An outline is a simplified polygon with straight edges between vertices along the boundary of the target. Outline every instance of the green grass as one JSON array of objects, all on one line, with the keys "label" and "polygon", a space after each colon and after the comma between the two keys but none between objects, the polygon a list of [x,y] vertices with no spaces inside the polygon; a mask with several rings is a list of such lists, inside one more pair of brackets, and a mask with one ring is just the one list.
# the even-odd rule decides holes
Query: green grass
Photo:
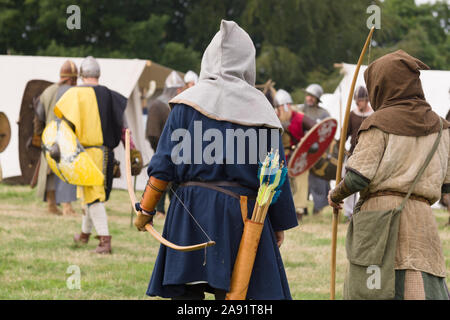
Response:
[{"label": "green grass", "polygon": [[[80,216],[74,217],[53,216],[47,213],[45,204],[35,197],[35,191],[25,186],[11,186],[0,184],[0,299],[150,299],[145,294],[159,246],[150,235],[136,231],[134,227],[130,227],[130,209],[128,196],[125,191],[114,190],[107,204],[109,226],[112,237],[113,255],[102,256],[91,253],[98,243],[93,237],[87,246],[78,247],[73,244],[72,235],[80,231],[81,219],[81,208],[78,202],[74,207]],[[286,238],[281,250],[293,299],[329,299],[331,210],[325,210],[321,215],[305,217],[299,227],[286,232]],[[341,299],[347,260],[345,256],[345,237],[347,224],[340,223],[338,233],[336,298]],[[435,210],[448,271],[450,271],[450,227],[444,226],[448,219],[448,213],[443,210]],[[69,276],[66,269],[73,264],[79,266],[81,273],[81,290],[71,290],[67,288],[66,282]],[[163,220],[155,219],[155,225],[158,230],[162,230]]]}]

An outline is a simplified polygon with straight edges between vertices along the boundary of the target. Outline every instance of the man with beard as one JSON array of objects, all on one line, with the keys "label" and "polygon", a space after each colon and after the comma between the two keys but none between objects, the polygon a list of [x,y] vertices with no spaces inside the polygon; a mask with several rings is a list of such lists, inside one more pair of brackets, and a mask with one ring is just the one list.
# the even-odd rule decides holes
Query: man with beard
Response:
[{"label": "man with beard", "polygon": [[[403,51],[399,50],[382,57],[370,64],[364,74],[370,101],[374,113],[363,122],[359,130],[357,145],[347,163],[347,172],[344,178],[328,195],[329,204],[335,208],[340,208],[340,201],[359,190],[362,194],[348,232],[355,245],[346,248],[353,262],[365,266],[374,261],[366,255],[381,257],[381,266],[386,266],[385,274],[377,264],[379,281],[386,281],[375,290],[367,290],[370,281],[354,274],[359,271],[358,267],[350,268],[346,278],[345,297],[352,300],[358,293],[370,294],[372,299],[449,299],[446,283],[446,266],[437,226],[431,207],[442,195],[450,193],[450,124],[435,113],[425,99],[420,79],[420,70],[430,69],[427,65]],[[389,211],[389,219],[381,220],[381,214]],[[362,219],[359,224],[353,223],[357,218]],[[406,199],[408,191],[413,193]],[[390,230],[387,238],[385,230]]]},{"label": "man with beard", "polygon": [[[185,244],[203,242],[206,235],[215,241],[215,245],[204,250],[185,252],[170,249],[162,244],[157,257],[147,292],[151,296],[179,299],[204,299],[204,291],[214,293],[217,299],[223,299],[230,288],[231,276],[241,239],[245,220],[250,218],[255,204],[255,198],[259,185],[257,160],[281,146],[280,131],[282,127],[273,108],[262,92],[254,87],[256,75],[255,60],[255,48],[249,35],[234,22],[222,20],[220,30],[214,37],[203,55],[199,80],[196,85],[184,91],[170,101],[172,109],[164,129],[156,152],[152,157],[148,170],[149,180],[141,200],[136,207],[141,210],[134,224],[140,230],[145,231],[145,225],[152,222],[156,204],[169,182],[174,181],[180,184],[176,192],[178,198],[170,205],[162,235],[171,242]],[[247,294],[247,299],[292,299],[279,248],[284,240],[284,231],[298,225],[289,184],[284,182],[279,200],[270,206],[262,231]],[[254,133],[254,139],[244,138],[243,143],[235,142],[247,132]],[[186,148],[176,151],[181,142]],[[282,147],[279,160],[285,159]],[[202,138],[211,135],[209,141]],[[210,144],[216,146],[211,150]]]},{"label": "man with beard", "polygon": [[[32,144],[40,149],[41,145],[41,135],[46,125],[57,118],[53,111],[55,105],[58,100],[68,89],[77,84],[78,71],[76,66],[71,60],[67,60],[61,67],[60,72],[60,81],[50,86],[44,90],[40,96],[33,123],[34,125],[34,134]],[[48,203],[48,212],[57,215],[76,215],[70,203],[76,201],[76,187],[65,182],[58,178],[50,169],[45,159],[44,152],[41,156],[37,184],[37,190],[36,194],[39,199],[42,199]],[[60,211],[56,205],[62,203],[63,212]]]},{"label": "man with beard", "polygon": [[[319,106],[320,98],[323,94],[323,90],[321,86],[317,84],[311,84],[306,89],[305,103],[300,106],[300,111],[317,122],[319,122],[324,119],[330,117],[329,111]],[[309,195],[310,193],[312,195],[314,204],[313,214],[317,214],[328,204],[327,200],[327,196],[330,189],[329,183],[330,182],[317,176],[311,171],[308,176]]]}]

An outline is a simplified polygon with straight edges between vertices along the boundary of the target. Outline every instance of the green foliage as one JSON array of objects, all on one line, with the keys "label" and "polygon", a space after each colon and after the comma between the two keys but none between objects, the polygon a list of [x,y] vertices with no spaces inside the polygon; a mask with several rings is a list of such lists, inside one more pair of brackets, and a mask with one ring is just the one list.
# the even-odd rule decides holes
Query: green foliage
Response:
[{"label": "green foliage", "polygon": [[[287,48],[294,54],[293,61],[283,61],[282,64],[299,64],[299,68],[295,70],[298,74],[290,83],[290,87],[306,86],[308,84],[307,73],[320,66],[332,72],[334,62],[346,61],[351,62],[357,60],[361,46],[367,33],[367,29],[365,25],[365,10],[371,1],[351,1],[345,0],[341,1],[323,0],[270,1],[250,0],[243,16],[243,24],[252,33],[256,34],[255,39],[263,39],[264,44],[261,51],[269,43],[275,46],[282,46]],[[276,83],[286,82],[278,76],[272,76]],[[276,60],[272,63],[281,63]]]},{"label": "green foliage", "polygon": [[147,20],[139,21],[131,24],[126,28],[126,32],[122,35],[123,39],[123,47],[125,47],[129,56],[134,56],[138,58],[147,58],[156,59],[161,56],[163,50],[161,46],[165,37],[165,27],[169,20],[169,16],[166,15],[158,16],[152,14]]},{"label": "green foliage", "polygon": [[200,71],[200,54],[196,51],[191,48],[186,48],[183,44],[176,42],[170,42],[165,45],[160,63],[164,65],[168,65],[177,70],[192,70],[198,72]]},{"label": "green foliage", "polygon": [[181,71],[199,70],[202,53],[219,27],[221,19],[235,20],[251,35],[257,50],[257,83],[264,83],[269,77],[277,83],[277,87],[289,90],[299,99],[303,99],[302,88],[313,82],[320,83],[328,93],[333,91],[341,77],[332,65],[337,62],[356,63],[368,31],[365,23],[369,16],[366,10],[369,5],[375,4],[381,7],[381,30],[376,30],[369,60],[401,48],[422,60],[433,69],[450,69],[450,63],[450,12],[448,1],[440,0],[433,4],[416,5],[414,0],[286,0],[282,1],[270,0],[151,0],[147,1],[133,0],[104,1],[81,0],[76,3],[81,8],[81,30],[70,30],[66,28],[67,8],[73,0],[0,0],[0,53],[37,55],[76,56],[93,55],[99,57],[130,58],[150,59]]},{"label": "green foliage", "polygon": [[418,58],[434,69],[450,69],[450,45],[448,32],[450,31],[450,8],[446,1],[438,1],[434,4],[424,4],[420,6],[416,6],[414,0],[390,0],[382,3],[382,15],[381,30],[375,33],[376,46],[372,51],[374,59],[393,51],[401,49]]},{"label": "green foliage", "polygon": [[241,15],[246,5],[246,1],[238,0],[223,0],[219,1],[213,0],[195,0],[189,7],[184,24],[185,26],[186,44],[190,45],[196,50],[200,52],[204,51],[214,35],[218,31],[220,23],[222,19],[229,20],[233,20],[239,23],[241,19]]},{"label": "green foliage", "polygon": [[300,72],[303,68],[302,62],[298,56],[292,52],[287,47],[279,46],[274,46],[270,44],[264,44],[260,54],[256,61],[257,67],[257,79],[267,79],[271,78],[275,80],[278,88],[283,88],[288,90],[294,89],[292,85],[298,83],[303,78]]}]

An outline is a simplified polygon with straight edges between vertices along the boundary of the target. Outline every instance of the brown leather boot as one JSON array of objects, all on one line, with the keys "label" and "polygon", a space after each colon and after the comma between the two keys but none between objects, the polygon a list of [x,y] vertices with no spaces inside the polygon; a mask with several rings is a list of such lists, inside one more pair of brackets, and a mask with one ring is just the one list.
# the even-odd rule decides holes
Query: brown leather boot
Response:
[{"label": "brown leather boot", "polygon": [[78,215],[76,213],[72,207],[70,202],[66,202],[68,203],[62,203],[63,210],[62,213],[65,216],[74,216]]},{"label": "brown leather boot", "polygon": [[91,233],[85,233],[81,232],[80,234],[75,234],[73,238],[75,243],[80,244],[87,244],[89,240],[90,234]]},{"label": "brown leather boot", "polygon": [[91,252],[102,254],[111,254],[112,250],[111,249],[111,236],[96,236],[95,238],[100,240],[98,247],[94,250]]},{"label": "brown leather boot", "polygon": [[46,199],[48,203],[48,212],[52,214],[58,215],[62,215],[62,213],[59,209],[56,204],[55,195],[55,191],[53,190],[51,191],[47,191],[46,194]]}]

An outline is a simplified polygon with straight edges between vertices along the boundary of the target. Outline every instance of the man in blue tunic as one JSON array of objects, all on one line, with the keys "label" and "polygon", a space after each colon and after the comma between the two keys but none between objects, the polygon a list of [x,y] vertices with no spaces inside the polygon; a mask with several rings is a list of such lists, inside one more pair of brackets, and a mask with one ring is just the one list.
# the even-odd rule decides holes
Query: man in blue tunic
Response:
[{"label": "man in blue tunic", "polygon": [[[272,148],[279,150],[281,159],[285,159],[281,141],[281,125],[271,105],[262,93],[255,88],[255,48],[249,35],[234,22],[222,20],[219,32],[214,37],[203,55],[199,80],[196,85],[186,90],[170,101],[172,109],[155,153],[148,168],[149,180],[141,201],[137,206],[141,210],[135,223],[139,230],[145,230],[145,224],[151,223],[156,203],[169,182],[173,181],[181,185],[176,192],[176,200],[171,202],[162,235],[171,242],[182,245],[190,245],[212,239],[217,244],[204,250],[181,252],[161,245],[155,264],[147,292],[148,295],[177,299],[204,299],[204,292],[214,293],[217,299],[223,299],[230,288],[230,281],[242,234],[244,217],[241,210],[241,196],[247,196],[248,219],[252,213],[259,182],[257,176],[258,164]],[[270,207],[262,233],[246,299],[292,299],[279,249],[284,239],[284,231],[298,225],[289,183],[285,183],[278,201]]]}]

